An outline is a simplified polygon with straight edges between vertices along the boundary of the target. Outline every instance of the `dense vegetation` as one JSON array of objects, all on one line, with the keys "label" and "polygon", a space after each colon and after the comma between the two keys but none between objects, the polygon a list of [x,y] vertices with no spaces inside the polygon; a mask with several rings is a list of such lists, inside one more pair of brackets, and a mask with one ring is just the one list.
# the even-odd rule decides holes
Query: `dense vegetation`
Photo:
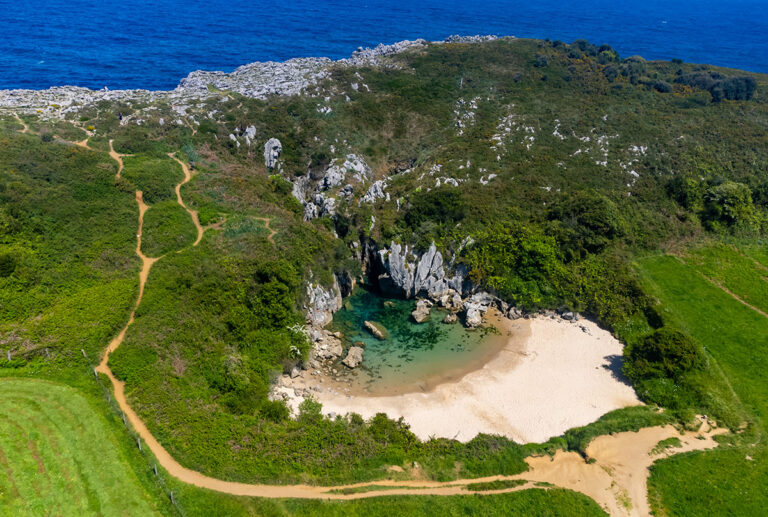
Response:
[{"label": "dense vegetation", "polygon": [[[125,323],[137,293],[135,190],[142,190],[147,205],[143,246],[145,254],[165,257],[154,266],[136,320],[109,364],[126,386],[128,398],[160,442],[185,466],[222,478],[246,481],[331,483],[387,477],[387,466],[420,463],[426,476],[440,480],[523,471],[526,454],[563,448],[582,451],[595,435],[673,421],[688,423],[702,411],[735,430],[747,421],[749,439],[761,440],[765,394],[761,360],[748,360],[743,340],[761,344],[759,312],[742,320],[745,307],[716,286],[722,286],[753,307],[768,313],[764,284],[768,253],[764,246],[729,247],[723,242],[757,242],[768,228],[768,114],[765,76],[698,65],[622,58],[609,47],[578,42],[503,40],[479,45],[445,44],[391,58],[397,67],[352,69],[340,67],[310,96],[255,100],[224,92],[198,107],[198,128],[158,122],[176,118],[170,106],[158,105],[141,125],[120,125],[116,113],[139,113],[141,106],[102,104],[68,122],[49,123],[25,116],[34,134],[20,135],[10,116],[0,127],[0,375],[44,377],[80,386],[107,343]],[[265,398],[272,379],[304,358],[310,344],[299,330],[308,282],[330,285],[333,273],[360,273],[358,246],[394,240],[424,249],[432,242],[470,268],[472,280],[522,309],[571,309],[587,313],[628,343],[626,372],[643,400],[670,409],[629,408],[541,445],[520,446],[500,437],[480,436],[466,444],[444,439],[421,442],[401,423],[384,418],[323,418],[319,406],[307,402],[293,420],[284,405]],[[335,215],[305,222],[289,183],[307,175],[315,182],[333,160],[353,152],[364,156],[376,179],[385,179],[391,199],[359,204],[339,198]],[[445,512],[489,511],[491,498],[394,499],[355,503],[252,502],[176,488],[201,509],[232,504],[233,512],[383,512],[388,506],[421,513],[427,505],[445,505]],[[669,478],[690,463],[734,465],[736,448],[666,461],[654,473],[661,506],[675,513],[688,503],[673,499]],[[588,514],[600,511],[569,492],[529,492],[493,499],[508,513],[525,504]],[[199,212],[202,225],[217,224],[194,249],[195,226],[175,201],[174,188],[184,176],[168,152],[196,162],[195,178],[181,189],[186,203]],[[282,177],[266,172],[261,151],[269,136],[283,142]],[[257,146],[238,145],[228,136],[251,124],[257,129]],[[126,157],[121,179],[106,152],[109,138]],[[92,152],[61,140],[83,138],[81,125],[93,125]],[[633,260],[661,248],[684,254],[685,265],[670,257]],[[710,486],[721,481],[727,469],[714,466]],[[720,243],[688,250],[687,244],[712,241]],[[706,328],[704,322],[727,320],[732,324]],[[760,473],[743,475],[757,483],[766,478]],[[277,233],[270,240],[263,217]],[[701,292],[692,303],[691,285]]]}]

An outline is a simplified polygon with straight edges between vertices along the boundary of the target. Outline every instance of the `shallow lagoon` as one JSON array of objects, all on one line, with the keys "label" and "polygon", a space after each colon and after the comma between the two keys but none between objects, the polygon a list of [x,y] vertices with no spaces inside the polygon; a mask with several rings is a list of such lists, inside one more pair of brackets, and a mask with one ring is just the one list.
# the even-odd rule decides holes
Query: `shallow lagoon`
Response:
[{"label": "shallow lagoon", "polygon": [[[474,330],[465,329],[460,322],[455,324],[443,324],[442,320],[448,312],[434,307],[429,321],[417,325],[410,315],[415,307],[415,301],[386,298],[365,287],[359,287],[354,291],[334,317],[331,330],[342,332],[345,348],[362,341],[365,349],[362,365],[352,371],[343,366],[340,375],[350,382],[351,389],[377,395],[392,395],[417,391],[429,391],[441,383],[456,380],[469,372],[480,368],[496,355],[508,339],[492,326]],[[378,340],[363,327],[366,320],[372,321],[387,329],[387,340]]]}]

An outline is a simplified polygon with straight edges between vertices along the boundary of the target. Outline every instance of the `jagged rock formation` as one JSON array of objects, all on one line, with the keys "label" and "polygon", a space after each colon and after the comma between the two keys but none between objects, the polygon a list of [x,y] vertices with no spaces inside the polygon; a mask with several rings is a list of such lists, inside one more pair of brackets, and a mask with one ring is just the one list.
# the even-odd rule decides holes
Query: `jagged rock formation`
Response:
[{"label": "jagged rock formation", "polygon": [[422,323],[426,321],[430,318],[430,314],[431,304],[426,300],[420,300],[417,302],[416,309],[410,314],[416,323]]},{"label": "jagged rock formation", "polygon": [[468,288],[466,281],[466,271],[460,266],[455,268],[454,276],[447,276],[442,255],[437,249],[433,242],[430,248],[420,257],[416,256],[408,247],[392,242],[389,249],[383,249],[378,252],[380,265],[384,272],[378,278],[379,285],[382,290],[388,293],[409,298],[420,296],[427,296],[433,299],[438,299],[450,290],[463,294]]},{"label": "jagged rock formation", "polygon": [[307,320],[309,325],[313,327],[320,328],[331,322],[334,313],[342,307],[342,300],[340,288],[335,276],[332,289],[327,289],[320,285],[309,284],[307,288],[308,299],[307,312]]},{"label": "jagged rock formation", "polygon": [[[294,178],[292,190],[292,195],[304,205],[304,220],[310,220],[319,217],[331,216],[335,214],[338,197],[350,198],[354,191],[354,186],[351,182],[359,184],[366,184],[372,178],[372,171],[362,156],[354,154],[347,154],[344,158],[334,160],[314,185],[311,175]],[[344,184],[342,189],[337,188]]]},{"label": "jagged rock formation", "polygon": [[266,168],[270,170],[274,169],[278,164],[278,160],[282,152],[282,145],[280,141],[276,138],[270,138],[265,144],[264,152],[265,164]]}]

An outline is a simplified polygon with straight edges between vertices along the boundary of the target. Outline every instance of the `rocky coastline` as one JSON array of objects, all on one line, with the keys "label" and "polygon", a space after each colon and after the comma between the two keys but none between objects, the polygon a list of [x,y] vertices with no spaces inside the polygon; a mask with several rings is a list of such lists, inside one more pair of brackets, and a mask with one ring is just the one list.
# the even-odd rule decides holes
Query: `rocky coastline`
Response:
[{"label": "rocky coastline", "polygon": [[230,92],[253,98],[264,99],[274,95],[285,96],[305,94],[328,76],[333,67],[384,66],[397,66],[388,59],[403,52],[424,47],[430,44],[461,43],[473,43],[494,40],[497,36],[485,35],[481,36],[452,36],[442,41],[429,42],[423,39],[402,41],[387,45],[381,44],[373,48],[360,48],[349,57],[335,61],[328,58],[296,58],[283,62],[256,62],[244,65],[229,73],[220,71],[194,71],[180,81],[177,87],[171,91],[135,89],[129,90],[105,88],[98,90],[75,86],[59,86],[41,90],[20,89],[0,90],[0,110],[5,109],[22,114],[34,114],[45,120],[59,120],[76,115],[82,111],[101,102],[121,102],[140,105],[165,102],[175,107],[180,116],[184,116],[187,109],[207,99],[218,97],[227,97]]}]

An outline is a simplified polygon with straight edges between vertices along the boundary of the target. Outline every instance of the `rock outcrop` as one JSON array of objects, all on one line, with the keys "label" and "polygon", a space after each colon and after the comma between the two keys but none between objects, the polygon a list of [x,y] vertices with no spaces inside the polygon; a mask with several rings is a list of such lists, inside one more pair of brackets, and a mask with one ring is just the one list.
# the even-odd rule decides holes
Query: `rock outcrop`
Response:
[{"label": "rock outcrop", "polygon": [[466,271],[461,267],[456,267],[453,276],[447,276],[445,269],[442,255],[438,250],[433,242],[430,247],[421,257],[417,256],[405,246],[392,242],[389,249],[379,250],[380,269],[385,272],[378,277],[379,286],[382,290],[388,293],[407,298],[418,296],[426,296],[432,299],[438,299],[451,290],[457,293],[464,293],[468,288],[466,284]]},{"label": "rock outcrop", "polygon": [[271,138],[265,143],[264,152],[265,165],[268,170],[273,170],[278,164],[278,160],[282,152],[282,146],[280,141],[276,138]]},{"label": "rock outcrop", "polygon": [[416,309],[410,314],[416,323],[422,323],[426,321],[430,318],[430,314],[431,304],[425,300],[419,300],[416,305]]},{"label": "rock outcrop", "polygon": [[309,284],[307,287],[308,301],[307,308],[307,322],[312,327],[320,328],[331,322],[334,313],[342,307],[342,302],[341,291],[336,277],[334,277],[334,282],[331,289],[327,289],[320,285]]}]

